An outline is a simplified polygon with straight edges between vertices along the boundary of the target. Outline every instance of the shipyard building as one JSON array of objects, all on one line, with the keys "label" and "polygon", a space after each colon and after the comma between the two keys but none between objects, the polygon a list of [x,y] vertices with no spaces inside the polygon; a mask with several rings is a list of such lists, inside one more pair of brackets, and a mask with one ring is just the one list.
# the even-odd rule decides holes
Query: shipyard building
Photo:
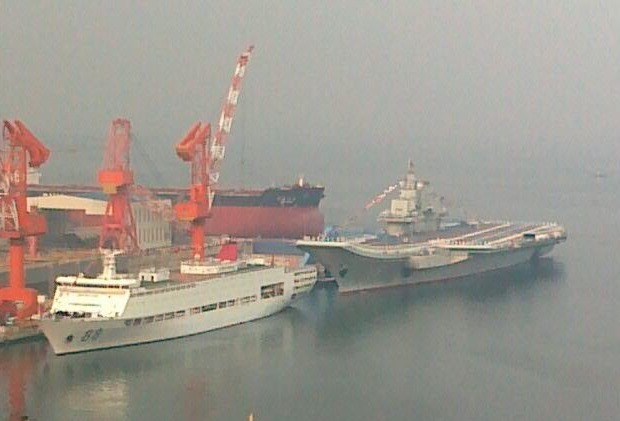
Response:
[{"label": "shipyard building", "polygon": [[[59,247],[74,247],[95,246],[98,241],[107,203],[105,195],[95,192],[90,192],[78,195],[56,194],[50,194],[28,198],[28,209],[36,207],[39,213],[46,216],[48,227],[48,233],[41,238],[41,243]],[[172,245],[172,228],[169,213],[172,202],[168,199],[156,199],[145,201],[132,201],[131,205],[135,220],[138,245],[141,250],[146,250],[166,247]]]}]

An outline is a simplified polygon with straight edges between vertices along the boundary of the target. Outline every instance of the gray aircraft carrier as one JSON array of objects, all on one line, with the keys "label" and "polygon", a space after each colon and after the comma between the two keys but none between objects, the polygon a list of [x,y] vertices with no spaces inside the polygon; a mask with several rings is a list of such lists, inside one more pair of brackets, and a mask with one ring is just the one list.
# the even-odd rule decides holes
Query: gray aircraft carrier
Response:
[{"label": "gray aircraft carrier", "polygon": [[341,292],[348,292],[451,279],[506,268],[535,259],[550,252],[555,245],[566,240],[566,229],[555,223],[521,223],[492,221],[464,221],[447,225],[441,222],[446,213],[440,198],[430,190],[429,182],[416,179],[411,161],[405,179],[400,182],[400,193],[398,198],[392,200],[390,209],[381,213],[378,219],[386,225],[386,235],[382,238],[340,238],[336,236],[325,236],[297,241],[297,247],[310,253],[335,279]]}]

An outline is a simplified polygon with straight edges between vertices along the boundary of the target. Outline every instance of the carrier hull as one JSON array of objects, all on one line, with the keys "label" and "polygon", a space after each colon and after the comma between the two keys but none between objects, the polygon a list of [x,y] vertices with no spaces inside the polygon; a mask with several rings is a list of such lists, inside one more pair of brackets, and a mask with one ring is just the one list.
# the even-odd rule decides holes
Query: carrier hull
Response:
[{"label": "carrier hull", "polygon": [[554,244],[549,244],[515,250],[476,254],[461,262],[449,265],[419,270],[410,269],[408,257],[380,260],[357,254],[342,247],[318,247],[299,245],[301,249],[311,253],[332,275],[338,285],[339,291],[343,293],[416,284],[430,282],[444,281],[507,268],[527,262],[535,258],[551,252]]},{"label": "carrier hull", "polygon": [[511,267],[550,253],[554,246],[567,238],[564,228],[556,224],[544,224],[488,222],[470,226],[461,226],[439,231],[426,233],[415,241],[396,244],[386,244],[372,240],[302,240],[297,242],[297,247],[311,254],[335,279],[341,292],[348,292],[447,280]]}]

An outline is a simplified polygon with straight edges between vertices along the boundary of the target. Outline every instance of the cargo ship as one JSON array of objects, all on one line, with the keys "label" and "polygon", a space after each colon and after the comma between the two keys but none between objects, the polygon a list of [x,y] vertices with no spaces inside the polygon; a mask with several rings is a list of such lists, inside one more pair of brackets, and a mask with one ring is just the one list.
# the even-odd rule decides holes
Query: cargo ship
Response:
[{"label": "cargo ship", "polygon": [[324,226],[324,218],[319,209],[319,204],[324,195],[324,187],[310,185],[300,178],[294,185],[262,190],[223,190],[217,191],[214,198],[211,218],[207,220],[205,230],[207,235],[215,235],[228,234],[235,237],[245,237],[280,238],[299,239],[306,235],[316,236],[323,232]]},{"label": "cargo ship", "polygon": [[[312,185],[300,178],[294,185],[250,190],[237,189],[217,190],[214,197],[211,217],[207,221],[205,228],[206,234],[215,236],[226,235],[243,238],[271,238],[300,239],[307,235],[316,236],[324,231],[324,217],[319,208],[320,203],[324,195],[324,186]],[[39,209],[49,213],[48,218],[53,218],[54,224],[61,232],[54,232],[55,236],[70,235],[77,231],[82,236],[98,237],[102,219],[101,215],[90,214],[79,208],[69,209],[59,207],[52,209]],[[31,184],[28,189],[32,196],[63,195],[80,198],[93,198],[102,192],[99,186]],[[173,205],[185,195],[188,190],[179,188],[152,188],[149,193],[159,199],[170,199]],[[104,200],[103,194],[99,199]]]},{"label": "cargo ship", "polygon": [[566,229],[556,223],[519,223],[500,221],[444,221],[447,212],[440,197],[431,190],[429,182],[417,179],[411,161],[406,176],[400,183],[400,195],[391,201],[391,207],[380,214],[378,219],[385,227],[385,232],[377,236],[354,238],[340,238],[336,232],[314,238],[307,238],[296,242],[297,247],[311,254],[335,280],[340,292],[351,292],[453,279],[506,268],[536,259],[549,253],[554,246],[566,240]]},{"label": "cargo ship", "polygon": [[104,250],[102,273],[96,277],[88,277],[81,273],[73,276],[59,276],[56,280],[56,288],[50,312],[40,320],[40,328],[49,341],[56,354],[66,354],[159,341],[197,334],[269,316],[283,309],[312,288],[317,280],[317,267],[307,266],[292,268],[265,264],[250,258],[238,258],[236,243],[224,244],[217,258],[183,261],[177,271],[157,267],[143,269],[135,276],[117,273],[115,257],[120,251]]}]

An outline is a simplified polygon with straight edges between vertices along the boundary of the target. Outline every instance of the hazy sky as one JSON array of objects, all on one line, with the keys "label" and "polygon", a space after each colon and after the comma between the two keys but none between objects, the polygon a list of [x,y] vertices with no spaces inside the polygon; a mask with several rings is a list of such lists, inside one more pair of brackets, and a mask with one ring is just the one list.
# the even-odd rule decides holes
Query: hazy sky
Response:
[{"label": "hazy sky", "polygon": [[[167,184],[184,185],[188,169],[174,156],[173,144],[197,119],[216,122],[238,54],[250,44],[257,45],[246,78],[222,176],[222,184],[260,185],[289,182],[301,173],[337,192],[357,188],[357,176],[369,181],[359,191],[369,198],[378,187],[387,185],[404,170],[406,158],[412,156],[425,172],[436,178],[442,162],[427,162],[446,155],[447,162],[474,152],[486,162],[500,156],[500,162],[559,153],[614,165],[620,155],[620,1],[551,0],[507,1],[418,1],[374,2],[349,0],[336,2],[297,1],[203,2],[58,1],[54,2],[0,1],[0,117],[21,119],[53,148],[52,168],[70,160],[100,159],[108,123],[117,116],[130,117],[138,142],[149,158],[142,159],[134,152],[134,165],[141,170],[155,162]],[[342,170],[348,178],[337,178]]]}]

